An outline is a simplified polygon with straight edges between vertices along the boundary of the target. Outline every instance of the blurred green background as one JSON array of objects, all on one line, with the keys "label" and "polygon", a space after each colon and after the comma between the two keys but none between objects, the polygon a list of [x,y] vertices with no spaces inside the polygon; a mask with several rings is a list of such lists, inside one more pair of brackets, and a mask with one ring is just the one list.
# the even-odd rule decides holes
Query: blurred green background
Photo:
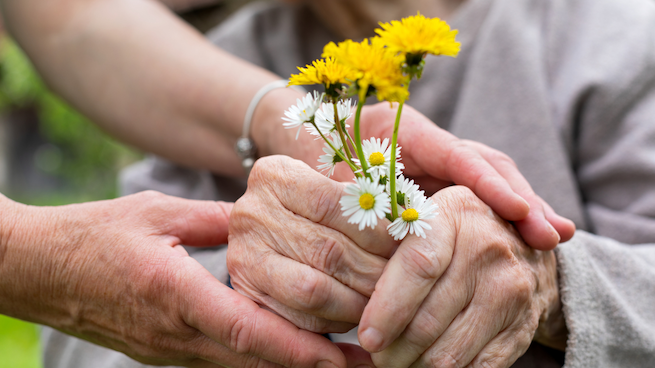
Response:
[{"label": "blurred green background", "polygon": [[[37,75],[29,61],[15,43],[3,36],[0,40],[0,192],[16,201],[34,205],[58,205],[110,198],[117,196],[116,175],[122,167],[140,158],[139,153],[114,141],[73,109],[51,93]],[[42,367],[37,326],[0,315],[0,368],[35,368]]]}]

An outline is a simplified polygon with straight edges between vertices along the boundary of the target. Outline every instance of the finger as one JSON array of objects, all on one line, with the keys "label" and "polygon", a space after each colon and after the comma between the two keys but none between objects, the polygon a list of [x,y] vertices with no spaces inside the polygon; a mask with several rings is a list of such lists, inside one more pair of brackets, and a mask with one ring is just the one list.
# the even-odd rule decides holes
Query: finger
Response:
[{"label": "finger", "polygon": [[573,222],[556,214],[549,205],[538,196],[527,181],[520,173],[512,160],[505,155],[482,144],[471,141],[464,141],[470,146],[480,153],[486,160],[490,162],[501,175],[506,178],[513,190],[527,200],[530,205],[531,211],[525,219],[515,222],[516,227],[528,245],[540,250],[551,250],[563,239],[569,240],[573,235],[575,228]]},{"label": "finger", "polygon": [[316,223],[332,228],[346,235],[362,248],[372,253],[386,257],[390,257],[397,244],[388,234],[384,225],[388,220],[382,219],[376,228],[359,231],[358,226],[347,222],[348,218],[343,216],[339,202],[343,193],[344,188],[343,184],[327,179],[300,161],[284,156],[268,156],[257,161],[250,176],[249,185],[257,189],[273,191],[283,206],[294,213]]},{"label": "finger", "polygon": [[378,352],[386,347],[399,336],[414,316],[419,307],[434,285],[450,264],[455,240],[455,235],[448,210],[451,206],[445,198],[456,191],[467,190],[460,187],[453,187],[442,190],[431,198],[444,210],[442,214],[429,221],[433,229],[427,231],[427,239],[419,238],[414,235],[410,235],[403,241],[394,255],[389,261],[363,314],[359,331],[359,341],[368,352]]},{"label": "finger", "polygon": [[[298,216],[274,203],[252,203],[250,196],[240,199],[234,210],[230,242],[230,251],[228,255],[228,264],[231,272],[241,269],[248,273],[246,278],[260,274],[259,270],[251,270],[250,265],[264,262],[271,263],[270,259],[264,257],[270,249],[297,262],[289,262],[289,267],[283,270],[291,275],[294,270],[301,265],[308,265],[326,275],[330,276],[367,297],[371,295],[386,263],[385,258],[366,252],[345,235],[331,228],[317,224],[303,217]],[[266,277],[264,286],[277,289],[285,286],[267,275],[262,275]],[[261,218],[277,216],[283,221],[270,221],[262,223]],[[258,257],[257,261],[251,258]]]},{"label": "finger", "polygon": [[[178,244],[203,246],[219,245],[227,242],[229,218],[233,203],[209,201],[190,200],[169,196],[153,191],[146,191],[121,198],[120,200],[135,202],[130,208],[145,208],[146,215],[157,234],[174,237]],[[145,216],[141,212],[135,215]]]},{"label": "finger", "polygon": [[311,367],[323,364],[341,367],[346,367],[345,357],[337,347],[322,336],[299,329],[284,319],[258,307],[255,303],[222,284],[207,272],[198,272],[185,286],[180,302],[183,307],[182,315],[186,323],[199,330],[213,340],[224,346],[234,353],[252,355],[288,367]]},{"label": "finger", "polygon": [[198,246],[209,246],[223,244],[227,243],[229,218],[233,203],[218,201],[199,201],[185,200],[176,208],[178,215],[172,218],[171,225],[175,227],[172,230],[171,235],[177,236],[183,245]]},{"label": "finger", "polygon": [[344,354],[346,358],[348,368],[367,368],[365,367],[375,368],[373,362],[369,353],[359,346],[351,344],[345,343],[335,343],[341,350]]},{"label": "finger", "polygon": [[561,238],[561,242],[565,242],[571,239],[575,233],[576,227],[574,222],[568,219],[557,214],[548,203],[542,200],[542,205],[543,205],[546,218],[553,226],[557,231]]},{"label": "finger", "polygon": [[473,360],[470,365],[473,368],[503,368],[510,367],[520,357],[526,352],[530,345],[531,337],[531,332],[519,329],[509,328],[502,332],[488,343]]},{"label": "finger", "polygon": [[[262,268],[261,272],[251,272],[241,264],[241,259],[230,259],[230,269],[234,270],[231,281],[236,289],[256,299],[261,298],[256,291],[261,291],[272,298],[263,303],[297,324],[299,321],[294,314],[290,314],[286,308],[280,310],[279,306],[283,306],[332,321],[341,322],[357,323],[366,304],[367,298],[320,271],[308,266],[269,251],[261,257],[262,261],[258,263]],[[322,327],[319,331],[306,325],[299,326],[317,332],[322,332],[330,326]],[[246,277],[241,277],[242,271],[247,272]],[[254,262],[244,262],[244,264],[251,264]],[[350,325],[348,329],[355,327]]]},{"label": "finger", "polygon": [[488,305],[475,304],[470,306],[457,316],[439,338],[420,357],[411,367],[449,367],[453,366],[462,367],[467,366],[484,347],[505,328],[506,318],[490,313]]},{"label": "finger", "polygon": [[400,336],[385,349],[375,354],[373,359],[377,362],[384,362],[383,367],[408,367],[422,355],[441,335],[462,310],[470,303],[472,296],[469,292],[468,287],[469,266],[465,264],[451,264],[443,275],[431,290],[410,322]]},{"label": "finger", "polygon": [[525,218],[529,211],[529,205],[521,196],[514,192],[506,179],[501,176],[492,165],[477,152],[451,134],[428,122],[424,116],[423,120],[415,119],[404,122],[399,138],[405,157],[410,157],[429,175],[444,180],[449,180],[468,187],[479,197],[503,218],[511,221],[515,221]]},{"label": "finger", "polygon": [[205,335],[201,335],[196,340],[192,341],[194,353],[204,358],[197,358],[192,360],[183,366],[194,368],[207,368],[230,367],[262,367],[271,368],[282,367],[282,365],[271,362],[256,356],[235,353],[224,346],[212,340]]},{"label": "finger", "polygon": [[[238,291],[259,303],[262,303],[262,307],[285,318],[299,328],[305,330],[320,334],[333,333],[345,333],[356,327],[357,323],[335,321],[313,315],[287,306],[281,303],[269,295],[255,293],[256,297],[252,297],[251,294],[242,292],[240,288]],[[363,311],[363,307],[359,310]]]}]

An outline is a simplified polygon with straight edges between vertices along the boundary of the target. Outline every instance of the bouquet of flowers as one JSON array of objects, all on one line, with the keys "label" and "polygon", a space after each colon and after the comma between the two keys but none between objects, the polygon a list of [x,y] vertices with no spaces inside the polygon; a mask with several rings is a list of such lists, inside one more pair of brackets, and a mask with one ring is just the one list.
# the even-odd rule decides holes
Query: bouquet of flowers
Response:
[{"label": "bouquet of flowers", "polygon": [[[437,18],[427,18],[419,14],[388,23],[380,23],[381,29],[375,29],[378,36],[358,42],[346,40],[337,44],[331,42],[324,47],[322,58],[303,68],[299,67],[300,74],[291,75],[288,85],[304,85],[323,84],[325,93],[309,93],[286,111],[283,125],[287,128],[298,128],[297,138],[301,128],[305,127],[310,134],[325,141],[324,155],[320,156],[318,169],[331,176],[337,163],[345,162],[355,174],[355,183],[348,186],[340,202],[344,216],[350,216],[347,222],[358,224],[360,230],[377,226],[378,219],[386,217],[392,222],[387,229],[396,241],[402,239],[409,233],[426,238],[425,229],[432,228],[424,221],[437,215],[437,207],[412,180],[403,176],[404,165],[400,161],[400,148],[396,145],[401,114],[404,103],[409,97],[408,89],[411,81],[421,77],[427,54],[454,56],[458,54],[461,45],[455,41],[457,30],[451,30],[447,23]],[[362,141],[360,134],[360,114],[366,98],[372,95],[397,107],[397,111],[392,140],[373,137]],[[352,96],[358,97],[352,137],[345,121],[351,117]]]}]

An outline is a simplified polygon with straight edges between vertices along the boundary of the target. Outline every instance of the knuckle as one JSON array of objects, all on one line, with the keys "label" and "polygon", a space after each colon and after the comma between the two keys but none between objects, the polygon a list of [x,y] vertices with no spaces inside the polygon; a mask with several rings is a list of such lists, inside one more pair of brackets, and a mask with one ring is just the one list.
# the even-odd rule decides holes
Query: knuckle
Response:
[{"label": "knuckle", "polygon": [[263,209],[258,195],[253,192],[252,188],[249,188],[244,195],[235,202],[230,214],[227,214],[229,221],[228,220],[229,233],[232,238],[239,238],[253,231],[261,226],[261,219],[257,217],[262,215]]},{"label": "knuckle", "polygon": [[535,283],[533,276],[530,272],[526,272],[525,267],[517,266],[512,268],[513,272],[508,272],[513,290],[512,296],[519,304],[531,304],[535,289]]},{"label": "knuckle", "polygon": [[[471,158],[477,154],[465,141],[457,140],[452,143],[453,144],[446,162],[449,167],[460,167],[467,170],[471,168],[471,164],[472,162]],[[458,165],[456,166],[450,166],[452,165]]]},{"label": "knuckle", "polygon": [[449,187],[439,192],[441,201],[443,201],[443,205],[440,204],[440,207],[444,208],[444,213],[453,212],[457,213],[462,212],[473,212],[485,207],[484,203],[480,200],[470,188],[462,185],[458,185]]},{"label": "knuckle", "polygon": [[227,347],[232,351],[238,354],[249,354],[252,349],[252,337],[255,330],[257,316],[256,312],[242,314],[234,317],[235,319],[229,323],[229,326],[227,339],[225,339]]},{"label": "knuckle", "polygon": [[254,163],[249,176],[256,179],[260,179],[263,177],[265,177],[268,172],[274,171],[274,167],[277,166],[277,158],[271,156],[268,156],[257,159]]},{"label": "knuckle", "polygon": [[430,345],[435,341],[442,329],[442,324],[430,311],[426,311],[418,316],[418,323],[412,323],[411,328],[407,328],[405,332],[405,337],[411,345],[422,347],[426,347]]},{"label": "knuckle", "polygon": [[166,195],[160,192],[153,190],[147,190],[142,192],[135,194],[135,198],[136,198],[138,202],[143,203],[147,205],[153,206],[159,206],[167,197]]},{"label": "knuckle", "polygon": [[325,305],[330,297],[329,287],[326,282],[328,278],[320,277],[319,273],[310,270],[304,273],[300,279],[296,282],[295,289],[295,295],[298,296],[294,299],[297,304],[298,308],[306,312],[315,312],[321,310]]},{"label": "knuckle", "polygon": [[313,219],[314,222],[319,223],[331,222],[336,217],[341,215],[340,205],[339,201],[341,197],[341,193],[343,187],[334,185],[333,181],[328,181],[324,184],[318,185],[315,192],[315,207],[312,213]]},{"label": "knuckle", "polygon": [[316,268],[331,276],[333,276],[339,267],[344,256],[345,252],[343,245],[333,238],[320,238],[310,242],[315,250],[314,251],[311,257],[311,264]]},{"label": "knuckle", "polygon": [[431,249],[425,246],[413,246],[411,247],[407,247],[402,254],[403,258],[402,264],[408,274],[417,276],[420,279],[425,279],[427,280],[436,279],[442,274],[442,264],[439,259],[437,249]]},{"label": "knuckle", "polygon": [[289,180],[292,173],[292,170],[283,166],[289,165],[287,161],[292,159],[283,156],[276,155],[263,157],[255,161],[248,178],[248,188],[258,188],[264,186],[268,186],[272,183],[279,183],[283,185]]},{"label": "knuckle", "polygon": [[487,154],[488,159],[496,165],[508,166],[515,168],[517,167],[514,161],[511,157],[504,153],[500,151],[491,148]]}]

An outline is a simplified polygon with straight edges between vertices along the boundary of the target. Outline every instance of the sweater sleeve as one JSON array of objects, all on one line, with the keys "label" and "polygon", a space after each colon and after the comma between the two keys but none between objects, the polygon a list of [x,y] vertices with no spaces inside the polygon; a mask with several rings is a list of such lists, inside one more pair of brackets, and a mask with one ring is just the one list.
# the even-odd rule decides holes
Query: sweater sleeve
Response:
[{"label": "sweater sleeve", "polygon": [[559,267],[561,296],[564,307],[564,312],[569,333],[565,362],[566,368],[591,367],[652,367],[655,360],[655,280],[655,244],[635,245],[627,245],[608,238],[578,231],[572,240],[558,247],[557,254]]},{"label": "sweater sleeve", "polygon": [[[572,240],[557,248],[561,295],[569,336],[564,367],[653,367],[655,363],[655,40],[655,1],[628,0],[629,4],[613,1],[582,0],[569,10],[576,19],[586,19],[566,38],[570,42],[559,50],[577,62],[562,63],[560,78],[553,82],[559,95],[552,99],[557,103],[567,99],[571,105],[563,109],[572,123],[565,135],[569,138],[572,161],[587,218],[588,231],[578,231]],[[607,48],[608,42],[616,46]]]}]

